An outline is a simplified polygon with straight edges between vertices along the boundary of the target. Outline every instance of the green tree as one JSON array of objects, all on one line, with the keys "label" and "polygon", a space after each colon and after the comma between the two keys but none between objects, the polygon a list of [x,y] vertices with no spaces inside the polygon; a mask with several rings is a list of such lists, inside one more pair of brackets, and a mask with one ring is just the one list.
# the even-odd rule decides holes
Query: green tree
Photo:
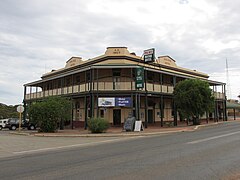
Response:
[{"label": "green tree", "polygon": [[192,118],[193,120],[193,124],[200,124],[200,122],[199,118],[206,112],[210,112],[213,110],[214,104],[214,98],[212,94],[212,90],[210,89],[209,85],[206,81],[202,81],[197,79],[186,79],[188,80],[181,81],[177,84],[175,88],[173,93],[175,102],[179,113],[185,118]]},{"label": "green tree", "polygon": [[0,119],[2,119],[14,117],[18,117],[17,106],[19,105],[11,106],[13,105],[8,105],[10,106],[0,103]]},{"label": "green tree", "polygon": [[36,102],[30,105],[29,112],[30,121],[34,122],[35,123],[40,127],[40,131],[43,132],[55,132],[59,126],[59,125],[63,125],[63,122],[68,121],[70,120],[71,116],[71,104],[70,100],[67,99],[62,97],[49,97],[40,102]]}]

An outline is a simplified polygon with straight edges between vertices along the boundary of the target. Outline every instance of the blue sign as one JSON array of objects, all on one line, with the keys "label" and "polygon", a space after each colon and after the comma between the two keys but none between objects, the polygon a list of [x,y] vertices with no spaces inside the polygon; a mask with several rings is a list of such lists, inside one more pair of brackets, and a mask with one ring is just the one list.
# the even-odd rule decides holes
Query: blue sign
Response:
[{"label": "blue sign", "polygon": [[115,106],[116,106],[131,107],[132,101],[130,97],[123,97],[119,98],[115,98]]}]

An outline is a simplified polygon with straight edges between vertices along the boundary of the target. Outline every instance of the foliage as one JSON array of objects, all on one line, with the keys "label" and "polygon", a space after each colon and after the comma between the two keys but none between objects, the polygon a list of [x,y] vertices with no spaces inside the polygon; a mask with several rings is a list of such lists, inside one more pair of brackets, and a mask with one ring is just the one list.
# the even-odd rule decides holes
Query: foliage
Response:
[{"label": "foliage", "polygon": [[186,118],[192,118],[194,124],[199,124],[199,117],[203,115],[206,112],[210,112],[213,110],[214,104],[214,98],[212,94],[212,90],[210,88],[208,83],[207,82],[196,79],[186,79],[188,80],[181,81],[177,84],[175,88],[173,93],[175,102],[178,110],[181,115],[182,116]]},{"label": "foliage", "polygon": [[109,127],[109,122],[106,120],[102,118],[92,118],[88,120],[88,126],[89,130],[93,133],[102,133],[106,131]]},{"label": "foliage", "polygon": [[70,120],[71,116],[71,103],[68,99],[61,97],[49,97],[40,102],[36,102],[30,105],[29,112],[30,121],[37,124],[40,128],[41,133],[42,132],[55,132],[61,123],[64,121]]},{"label": "foliage", "polygon": [[17,110],[17,106],[19,105],[11,106],[13,105],[8,105],[10,106],[0,103],[0,119],[4,119],[13,117],[14,118],[18,117],[19,116]]}]

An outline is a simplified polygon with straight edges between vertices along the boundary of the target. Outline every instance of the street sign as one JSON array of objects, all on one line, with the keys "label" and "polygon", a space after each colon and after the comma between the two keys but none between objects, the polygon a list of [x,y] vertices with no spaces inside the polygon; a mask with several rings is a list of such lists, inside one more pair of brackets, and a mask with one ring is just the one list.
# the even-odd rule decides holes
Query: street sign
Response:
[{"label": "street sign", "polygon": [[143,67],[139,67],[137,68],[136,69],[136,81],[135,85],[136,83],[136,88],[139,89],[140,88],[144,88],[144,71]]},{"label": "street sign", "polygon": [[24,107],[21,105],[20,104],[17,108],[17,112],[22,113],[24,111]]},{"label": "street sign", "polygon": [[144,54],[143,52],[144,58],[144,62],[151,62],[155,61],[155,50],[153,47],[152,49],[144,50]]}]

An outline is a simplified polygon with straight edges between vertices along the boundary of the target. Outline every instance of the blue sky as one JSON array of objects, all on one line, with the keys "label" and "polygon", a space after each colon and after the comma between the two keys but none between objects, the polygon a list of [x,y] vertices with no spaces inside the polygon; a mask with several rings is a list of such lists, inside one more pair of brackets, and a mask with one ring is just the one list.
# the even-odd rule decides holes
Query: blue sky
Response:
[{"label": "blue sky", "polygon": [[226,1],[228,0],[155,0],[90,0],[86,1],[80,0],[0,0],[0,102],[7,104],[21,104],[23,97],[23,84],[40,79],[41,75],[46,72],[56,69],[64,67],[67,60],[73,56],[79,56],[88,59],[103,54],[107,46],[126,46],[132,52],[141,55],[144,49],[155,47],[157,56],[164,55],[168,55],[176,60],[177,65],[191,69],[195,69],[210,75],[210,79],[223,82],[226,82],[226,59],[228,59],[230,88],[228,90],[228,97],[236,100],[240,92],[239,88],[240,80],[240,66],[239,62],[240,38],[239,28],[240,16],[239,11],[240,5],[240,1],[236,0]]}]

